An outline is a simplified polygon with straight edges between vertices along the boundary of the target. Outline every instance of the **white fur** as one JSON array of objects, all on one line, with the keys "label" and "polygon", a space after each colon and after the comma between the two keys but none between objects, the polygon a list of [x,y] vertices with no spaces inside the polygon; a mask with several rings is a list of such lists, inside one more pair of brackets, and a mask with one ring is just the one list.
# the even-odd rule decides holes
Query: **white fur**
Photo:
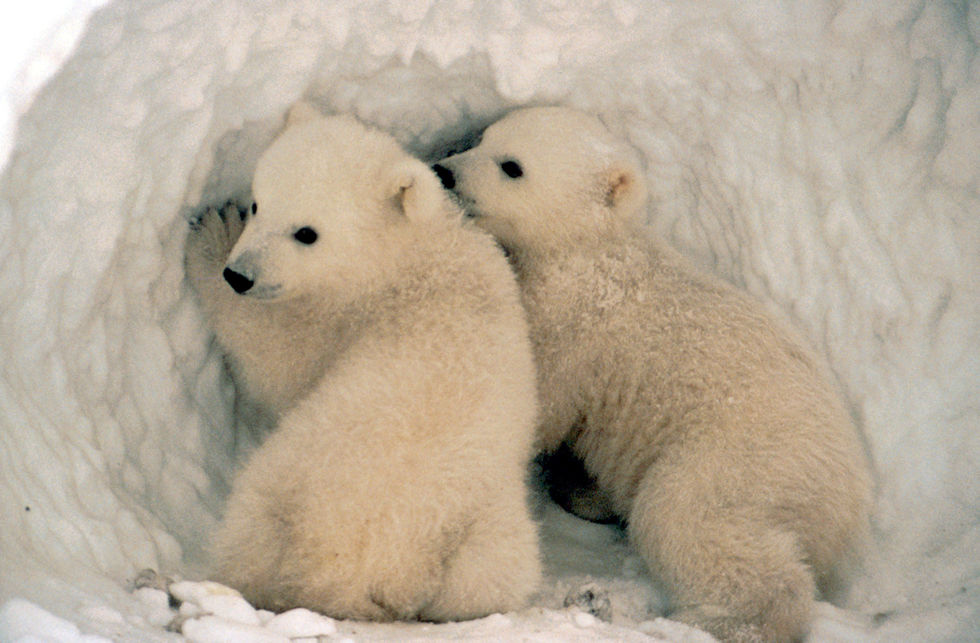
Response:
[{"label": "white fur", "polygon": [[[457,620],[520,608],[541,576],[536,532],[528,510],[525,476],[532,449],[536,404],[535,379],[527,327],[513,275],[495,242],[482,231],[465,227],[428,167],[407,155],[390,137],[346,117],[323,118],[303,105],[292,112],[285,130],[260,159],[253,184],[258,213],[244,224],[235,207],[209,211],[188,236],[187,273],[246,396],[278,424],[237,477],[214,548],[216,578],[237,588],[256,605],[278,610],[302,606],[339,618]],[[238,295],[220,277],[226,266],[255,284]],[[316,230],[316,243],[303,244],[293,236],[301,227]]]},{"label": "white fur", "polygon": [[[823,365],[795,334],[763,313],[760,305],[719,280],[699,272],[663,244],[650,240],[633,224],[646,193],[632,153],[595,118],[565,108],[535,108],[516,111],[487,129],[478,147],[439,163],[454,176],[455,190],[477,223],[494,234],[511,253],[531,326],[542,410],[538,436],[543,449],[554,450],[565,440],[581,458],[615,511],[627,521],[630,538],[669,591],[675,616],[728,640],[792,640],[805,635],[817,587],[830,587],[833,570],[865,531],[870,499],[870,477],[857,432]],[[517,162],[523,174],[514,179],[505,172],[504,161]]]}]

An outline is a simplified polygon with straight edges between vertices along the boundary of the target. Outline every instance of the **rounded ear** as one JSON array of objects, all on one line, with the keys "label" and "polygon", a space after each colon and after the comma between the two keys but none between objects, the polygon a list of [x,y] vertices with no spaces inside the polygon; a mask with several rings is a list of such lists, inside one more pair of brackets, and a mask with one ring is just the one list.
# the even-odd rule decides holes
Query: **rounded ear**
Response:
[{"label": "rounded ear", "polygon": [[627,161],[618,161],[604,172],[604,184],[606,205],[623,218],[631,218],[645,203],[647,196],[647,190],[641,174],[636,165]]},{"label": "rounded ear", "polygon": [[396,164],[391,168],[387,194],[399,212],[412,221],[432,220],[441,217],[446,218],[450,210],[448,201],[438,178],[423,162],[412,159]]},{"label": "rounded ear", "polygon": [[304,100],[296,103],[289,111],[286,120],[286,127],[288,127],[309,121],[322,116],[319,110],[310,103]]}]

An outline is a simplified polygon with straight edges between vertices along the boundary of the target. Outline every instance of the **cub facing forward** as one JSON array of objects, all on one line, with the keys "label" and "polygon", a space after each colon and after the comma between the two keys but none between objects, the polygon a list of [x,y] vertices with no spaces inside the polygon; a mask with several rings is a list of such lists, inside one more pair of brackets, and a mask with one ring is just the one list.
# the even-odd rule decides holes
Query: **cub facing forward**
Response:
[{"label": "cub facing forward", "polygon": [[821,364],[796,336],[766,316],[758,304],[716,278],[698,272],[678,254],[646,236],[633,221],[647,196],[633,156],[595,117],[558,107],[517,110],[488,128],[478,146],[433,166],[443,183],[460,197],[469,215],[509,250],[531,326],[541,405],[538,439],[545,451],[569,444],[627,526],[631,541],[668,588],[674,617],[729,640],[789,640],[805,635],[818,585],[829,584],[833,569],[864,531],[870,504],[870,477],[857,432]]},{"label": "cub facing forward", "polygon": [[256,208],[246,224],[234,209],[208,212],[189,234],[188,274],[220,342],[249,394],[275,412],[276,427],[237,476],[214,546],[215,578],[240,590],[254,604],[279,611],[301,605],[338,618],[456,620],[520,608],[540,579],[536,529],[529,515],[525,478],[532,451],[536,407],[535,378],[526,322],[511,270],[491,237],[465,226],[428,167],[407,155],[392,138],[347,117],[322,117],[303,104],[293,109],[285,129],[259,160],[253,184]]}]

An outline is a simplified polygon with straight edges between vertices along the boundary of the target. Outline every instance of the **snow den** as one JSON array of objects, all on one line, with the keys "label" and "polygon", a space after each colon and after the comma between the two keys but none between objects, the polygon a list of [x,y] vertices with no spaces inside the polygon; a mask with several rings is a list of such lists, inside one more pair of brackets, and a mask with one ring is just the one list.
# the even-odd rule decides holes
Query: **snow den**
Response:
[{"label": "snow den", "polygon": [[[789,315],[829,360],[862,431],[877,477],[873,543],[847,597],[820,611],[812,639],[955,640],[980,636],[980,5],[968,2],[570,0],[481,2],[462,0],[296,1],[113,0],[34,9],[43,18],[25,23],[37,37],[17,40],[22,67],[2,76],[0,215],[0,641],[31,634],[69,641],[89,633],[125,640],[170,640],[150,606],[129,592],[134,575],[146,566],[194,579],[232,478],[243,436],[233,428],[233,390],[182,274],[186,221],[206,206],[249,197],[252,169],[293,103],[305,97],[328,112],[347,112],[393,133],[407,149],[426,159],[439,158],[514,106],[560,103],[597,113],[644,158],[651,193],[648,228],[700,263]],[[419,631],[368,626],[360,633],[454,638],[532,635],[539,639],[681,637],[657,616],[657,591],[614,529],[586,524],[546,507],[541,521],[549,583],[536,611]],[[611,592],[613,623],[562,616],[563,589],[586,579]]]}]

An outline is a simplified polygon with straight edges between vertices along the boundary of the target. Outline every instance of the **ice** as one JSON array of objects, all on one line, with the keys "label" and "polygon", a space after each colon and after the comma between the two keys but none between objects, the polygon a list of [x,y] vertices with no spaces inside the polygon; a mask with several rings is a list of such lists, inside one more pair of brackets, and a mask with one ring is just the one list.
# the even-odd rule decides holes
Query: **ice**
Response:
[{"label": "ice", "polygon": [[214,597],[224,597],[241,598],[240,592],[219,583],[208,581],[199,582],[189,581],[179,581],[169,585],[168,592],[178,600],[184,602],[191,602],[200,606],[208,599]]},{"label": "ice", "polygon": [[264,625],[268,624],[269,621],[277,615],[273,612],[265,609],[261,609],[257,611],[261,623]]},{"label": "ice", "polygon": [[[186,287],[181,262],[186,221],[204,206],[248,196],[252,168],[291,104],[303,96],[327,110],[349,112],[390,131],[414,153],[436,159],[516,104],[560,102],[595,112],[632,143],[644,160],[651,196],[648,226],[684,253],[790,317],[828,359],[864,435],[879,483],[872,540],[849,593],[820,605],[813,640],[975,640],[980,638],[980,121],[980,4],[960,2],[660,0],[572,1],[371,0],[239,2],[61,0],[0,9],[0,599],[0,638],[104,636],[112,640],[167,641],[178,636],[162,629],[177,616],[200,636],[228,636],[237,626],[199,604],[235,599],[189,598],[180,613],[131,581],[146,566],[189,581],[204,580],[205,551],[248,436],[233,426],[233,391]],[[539,509],[548,579],[534,605],[523,611],[455,625],[335,623],[335,637],[355,639],[698,640],[696,631],[665,619],[663,596],[619,530],[580,522],[544,502]],[[609,621],[564,602],[592,585],[608,593]],[[254,636],[271,636],[270,628],[251,625]]]},{"label": "ice", "polygon": [[0,88],[4,88],[0,101],[0,165],[5,163],[11,147],[16,117],[25,110],[42,84],[57,70],[62,62],[71,52],[84,27],[88,14],[106,0],[48,0],[44,11],[6,3],[0,10],[0,41],[5,42],[4,56],[0,57]]},{"label": "ice", "polygon": [[198,619],[193,619],[184,623],[181,632],[188,640],[194,643],[288,643],[290,639],[282,635],[271,632],[259,626],[246,624],[216,616],[205,616]]},{"label": "ice", "polygon": [[[23,643],[109,643],[108,639],[95,635],[83,634],[76,624],[54,615],[33,603],[22,599],[12,599],[0,607],[0,640]],[[95,615],[99,620],[105,620],[107,611],[112,614],[108,622],[118,623],[119,613],[105,608]]]},{"label": "ice", "polygon": [[257,626],[262,625],[256,610],[240,596],[224,595],[214,595],[205,597],[198,605],[203,611],[224,619],[248,625]]},{"label": "ice", "polygon": [[337,629],[334,620],[302,608],[298,608],[276,615],[264,625],[268,629],[293,639],[326,636],[335,633]]},{"label": "ice", "polygon": [[573,617],[576,625],[582,628],[594,627],[598,622],[596,618],[592,614],[585,612],[574,612]]},{"label": "ice", "polygon": [[152,607],[161,607],[168,608],[169,598],[167,592],[162,590],[149,587],[142,587],[135,590],[134,594],[144,603]]},{"label": "ice", "polygon": [[148,587],[144,587],[138,589],[134,592],[137,598],[149,608],[145,617],[147,622],[158,627],[165,627],[171,623],[175,615],[169,604],[169,596],[165,591]]}]

